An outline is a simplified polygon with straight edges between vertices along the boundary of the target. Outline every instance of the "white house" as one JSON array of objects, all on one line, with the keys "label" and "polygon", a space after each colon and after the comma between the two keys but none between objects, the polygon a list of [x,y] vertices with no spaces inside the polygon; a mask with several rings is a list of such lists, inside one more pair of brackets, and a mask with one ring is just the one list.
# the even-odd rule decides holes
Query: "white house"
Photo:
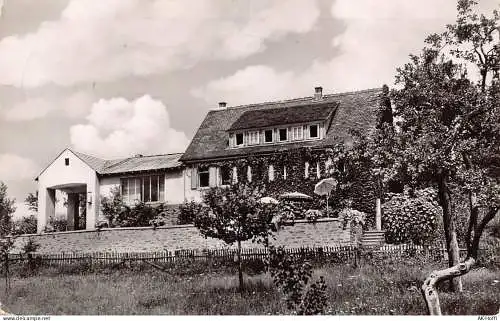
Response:
[{"label": "white house", "polygon": [[[65,149],[35,178],[38,183],[38,215],[37,232],[42,233],[50,218],[55,216],[56,190],[59,190],[67,194],[67,209],[68,229],[94,229],[101,216],[100,205],[100,198],[111,194],[113,188],[119,188],[124,201],[131,204],[138,200],[151,204],[163,203],[172,204],[181,204],[185,198],[185,188],[184,169],[179,159],[183,154],[171,154],[147,156],[137,155],[133,157],[110,160],[106,160],[71,150]],[[85,227],[78,226],[80,203],[80,199],[86,199],[86,220]],[[81,198],[79,194],[85,194],[86,198]]]}]

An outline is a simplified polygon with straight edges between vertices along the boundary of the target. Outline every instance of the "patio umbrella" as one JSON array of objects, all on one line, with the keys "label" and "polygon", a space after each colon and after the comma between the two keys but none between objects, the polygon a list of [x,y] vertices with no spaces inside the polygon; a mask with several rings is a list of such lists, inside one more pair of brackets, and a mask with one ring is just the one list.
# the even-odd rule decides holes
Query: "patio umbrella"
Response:
[{"label": "patio umbrella", "polygon": [[327,178],[318,182],[315,186],[314,193],[321,196],[321,195],[325,195],[326,197],[326,203],[327,207],[326,210],[328,214],[328,199],[331,192],[331,191],[335,189],[337,185],[337,181],[335,179],[331,178]]},{"label": "patio umbrella", "polygon": [[265,204],[278,204],[279,202],[279,201],[271,197],[263,197],[259,199],[259,202]]},{"label": "patio umbrella", "polygon": [[291,193],[287,193],[280,195],[280,198],[290,200],[295,200],[308,201],[314,199],[310,196],[302,193],[296,192],[289,192]]}]

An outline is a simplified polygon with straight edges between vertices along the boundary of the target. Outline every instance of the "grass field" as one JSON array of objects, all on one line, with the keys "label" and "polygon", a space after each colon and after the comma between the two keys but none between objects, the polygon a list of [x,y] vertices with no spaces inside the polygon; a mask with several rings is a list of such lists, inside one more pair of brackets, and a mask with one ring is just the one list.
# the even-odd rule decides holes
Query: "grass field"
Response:
[{"label": "grass field", "polygon": [[[15,314],[44,314],[57,315],[91,314],[121,315],[146,314],[150,315],[163,314],[231,314],[241,315],[290,314],[279,291],[275,288],[269,275],[263,274],[245,277],[247,289],[243,294],[237,293],[237,276],[227,271],[185,275],[173,273],[168,274],[155,270],[134,271],[123,269],[105,273],[71,274],[46,273],[36,276],[12,279],[11,289],[6,296],[3,281],[0,287],[0,299],[5,309]],[[347,315],[358,314],[425,314],[426,310],[419,290],[420,284],[426,274],[437,266],[423,266],[399,263],[382,266],[368,265],[356,269],[348,265],[326,266],[315,270],[315,276],[324,275],[328,286],[329,305],[327,313]],[[465,291],[461,294],[441,293],[441,300],[444,314],[497,314],[500,306],[500,284],[494,281],[500,278],[499,271],[482,268],[473,271],[463,278]]]}]

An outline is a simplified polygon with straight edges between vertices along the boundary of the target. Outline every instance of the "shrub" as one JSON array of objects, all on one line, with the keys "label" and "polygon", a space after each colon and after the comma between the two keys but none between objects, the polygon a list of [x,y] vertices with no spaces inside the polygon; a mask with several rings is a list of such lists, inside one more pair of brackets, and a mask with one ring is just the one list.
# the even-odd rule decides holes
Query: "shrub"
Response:
[{"label": "shrub", "polygon": [[390,200],[383,205],[383,227],[386,231],[386,238],[389,243],[399,244],[400,243],[428,244],[435,240],[438,236],[439,228],[439,218],[441,214],[441,208],[436,201],[437,195],[433,189],[428,189],[417,191],[412,195],[407,191],[402,194],[393,194]]},{"label": "shrub", "polygon": [[101,196],[101,206],[103,215],[105,216],[109,223],[109,227],[133,227],[158,226],[165,225],[169,220],[169,212],[173,209],[169,209],[166,204],[150,205],[143,202],[138,202],[132,206],[125,204],[121,198],[119,188],[115,188],[111,192],[109,196]]},{"label": "shrub", "polygon": [[40,266],[42,262],[40,258],[35,258],[32,254],[36,252],[41,245],[33,240],[32,238],[29,238],[27,242],[25,244],[22,249],[23,253],[27,255],[27,260],[28,258],[27,265],[27,271],[22,272],[22,276],[28,276],[32,274]]},{"label": "shrub", "polygon": [[154,207],[143,202],[138,202],[135,206],[131,207],[126,206],[126,209],[119,214],[118,220],[121,227],[131,227],[150,226],[152,221],[163,209],[162,205]]},{"label": "shrub", "polygon": [[268,266],[275,285],[282,290],[286,297],[287,307],[290,310],[295,310],[298,315],[310,315],[323,313],[327,305],[326,286],[323,276],[309,287],[306,287],[312,275],[312,265],[307,261],[302,261],[288,254],[283,247],[275,248],[271,247],[268,262]]},{"label": "shrub", "polygon": [[104,216],[109,222],[109,227],[113,227],[118,224],[116,221],[121,211],[125,210],[123,201],[121,197],[119,188],[117,187],[112,189],[109,196],[101,196],[101,210]]},{"label": "shrub", "polygon": [[66,231],[68,225],[67,218],[62,216],[57,216],[59,217],[51,217],[48,222],[44,229],[45,232],[59,232]]},{"label": "shrub", "polygon": [[177,224],[181,225],[188,224],[193,224],[196,216],[202,209],[203,205],[194,201],[187,202],[187,201],[180,205],[179,210],[179,214],[177,220]]},{"label": "shrub", "polygon": [[15,235],[28,234],[35,234],[37,231],[37,220],[35,215],[29,215],[31,216],[24,217],[13,222],[13,234]]}]

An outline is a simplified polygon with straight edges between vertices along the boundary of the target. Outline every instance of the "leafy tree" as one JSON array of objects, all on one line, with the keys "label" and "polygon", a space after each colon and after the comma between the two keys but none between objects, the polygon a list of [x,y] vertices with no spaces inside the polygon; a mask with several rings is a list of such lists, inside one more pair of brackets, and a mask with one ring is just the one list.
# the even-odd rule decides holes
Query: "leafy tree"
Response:
[{"label": "leafy tree", "polygon": [[15,200],[8,198],[7,187],[4,183],[0,181],[0,238],[3,238],[11,232],[12,224],[12,213],[14,213],[16,209],[14,205]]},{"label": "leafy tree", "polygon": [[5,237],[10,234],[12,229],[12,213],[14,213],[16,209],[14,205],[15,200],[8,197],[7,190],[7,186],[0,180],[0,255],[2,259],[4,267],[3,266],[6,285],[5,288],[7,293],[10,288],[9,269],[9,261],[8,256],[10,252],[14,245],[14,240],[10,237]]},{"label": "leafy tree", "polygon": [[29,193],[25,200],[25,203],[31,211],[36,212],[38,211],[38,192],[35,193],[37,194],[31,193]]},{"label": "leafy tree", "polygon": [[203,196],[203,201],[206,207],[195,216],[194,224],[205,237],[210,237],[219,239],[230,245],[237,243],[237,255],[239,282],[240,292],[244,288],[241,256],[241,242],[249,240],[267,243],[268,237],[271,233],[270,229],[272,218],[276,212],[275,207],[271,204],[262,204],[258,201],[262,196],[262,190],[253,187],[249,185],[239,184],[234,184],[227,188],[213,188],[207,191]]},{"label": "leafy tree", "polygon": [[[480,239],[485,227],[496,215],[500,206],[499,168],[500,162],[500,111],[499,64],[500,58],[499,33],[500,14],[496,9],[490,18],[473,12],[476,2],[472,0],[458,0],[457,22],[448,26],[444,33],[430,35],[426,40],[426,46],[420,55],[410,55],[410,62],[398,70],[396,77],[397,88],[391,92],[396,116],[400,119],[397,130],[391,143],[392,170],[396,170],[402,179],[413,187],[436,186],[443,215],[443,225],[449,259],[449,268],[433,272],[426,280],[422,288],[429,312],[434,315],[441,313],[435,285],[445,279],[452,279],[451,288],[460,291],[462,287],[459,276],[468,272],[477,260]],[[453,197],[462,194],[453,192],[458,191],[468,194],[470,211],[466,236],[467,258],[460,263],[456,231],[456,214],[452,206]],[[470,75],[474,69],[478,71],[479,78]]]}]

